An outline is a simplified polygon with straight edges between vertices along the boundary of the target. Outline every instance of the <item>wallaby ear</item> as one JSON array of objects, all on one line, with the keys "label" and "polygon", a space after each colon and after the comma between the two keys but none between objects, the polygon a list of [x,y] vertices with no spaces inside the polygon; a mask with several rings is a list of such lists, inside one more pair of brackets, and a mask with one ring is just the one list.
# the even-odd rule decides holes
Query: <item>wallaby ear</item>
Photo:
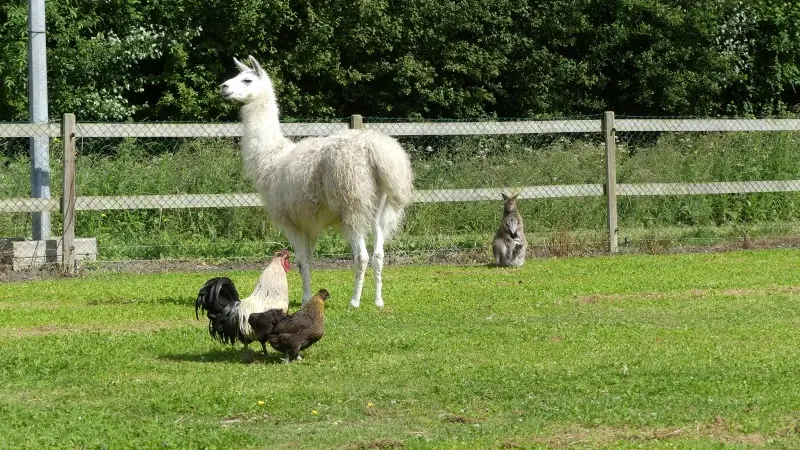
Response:
[{"label": "wallaby ear", "polygon": [[263,69],[256,59],[251,55],[250,54],[249,59],[255,71],[257,76],[262,77],[265,73]]},{"label": "wallaby ear", "polygon": [[505,202],[508,198],[508,197],[505,193],[501,193],[502,198]]},{"label": "wallaby ear", "polygon": [[518,194],[514,194],[513,196],[509,197],[510,200],[515,201],[516,201],[517,197],[520,194],[516,193]]},{"label": "wallaby ear", "polygon": [[236,58],[234,57],[233,59],[239,71],[242,72],[251,70],[251,69]]}]

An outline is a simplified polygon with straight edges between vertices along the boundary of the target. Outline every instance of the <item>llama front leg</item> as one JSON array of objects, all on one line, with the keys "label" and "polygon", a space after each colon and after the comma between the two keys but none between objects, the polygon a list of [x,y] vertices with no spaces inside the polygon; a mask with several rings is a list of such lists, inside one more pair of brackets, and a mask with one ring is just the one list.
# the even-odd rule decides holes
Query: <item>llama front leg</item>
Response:
[{"label": "llama front leg", "polygon": [[302,252],[298,250],[298,263],[302,281],[303,291],[302,304],[304,304],[314,295],[312,294],[311,281],[312,249],[305,247]]},{"label": "llama front leg", "polygon": [[358,308],[360,305],[360,301],[366,269],[369,263],[369,256],[366,245],[365,240],[363,236],[356,236],[350,239],[354,258],[354,266],[355,276],[354,291],[350,303],[351,307]]},{"label": "llama front leg", "polygon": [[302,279],[303,290],[302,303],[304,304],[312,297],[311,278],[311,269],[313,246],[311,239],[301,234],[287,233],[287,237],[295,251],[296,262]]}]

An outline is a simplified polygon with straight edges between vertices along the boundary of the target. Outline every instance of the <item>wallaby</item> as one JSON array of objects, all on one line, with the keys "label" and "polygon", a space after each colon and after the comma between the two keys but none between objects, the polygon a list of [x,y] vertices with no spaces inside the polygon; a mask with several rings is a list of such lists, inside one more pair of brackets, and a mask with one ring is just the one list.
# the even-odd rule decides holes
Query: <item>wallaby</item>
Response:
[{"label": "wallaby", "polygon": [[493,240],[493,252],[496,265],[503,267],[521,267],[524,263],[527,246],[527,242],[524,232],[523,220],[517,208],[516,201],[518,195],[508,196],[503,193],[504,207],[502,220]]}]

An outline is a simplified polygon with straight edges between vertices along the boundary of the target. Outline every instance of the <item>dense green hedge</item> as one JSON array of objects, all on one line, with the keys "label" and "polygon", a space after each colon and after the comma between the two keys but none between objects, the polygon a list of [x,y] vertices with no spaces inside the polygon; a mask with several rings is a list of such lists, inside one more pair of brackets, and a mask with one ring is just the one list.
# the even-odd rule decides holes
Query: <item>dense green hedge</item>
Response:
[{"label": "dense green hedge", "polygon": [[[84,121],[234,119],[234,107],[224,104],[216,93],[218,84],[233,73],[232,56],[256,55],[276,78],[284,117],[307,118],[342,117],[356,112],[367,116],[441,118],[566,116],[612,109],[621,114],[674,115],[783,114],[797,112],[800,96],[800,3],[774,0],[747,3],[737,0],[353,0],[47,0],[50,109],[52,118],[71,111]],[[26,0],[1,0],[0,11],[0,120],[26,120]]]}]

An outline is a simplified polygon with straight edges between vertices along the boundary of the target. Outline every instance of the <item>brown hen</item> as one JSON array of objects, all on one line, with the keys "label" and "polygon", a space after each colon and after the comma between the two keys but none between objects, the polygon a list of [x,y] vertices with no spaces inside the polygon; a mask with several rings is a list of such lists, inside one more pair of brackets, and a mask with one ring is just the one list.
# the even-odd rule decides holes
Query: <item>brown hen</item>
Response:
[{"label": "brown hen", "polygon": [[[279,315],[267,315],[271,312],[251,314],[249,321],[259,339],[265,339],[276,350],[285,354],[287,363],[300,358],[299,352],[307,348],[322,338],[324,333],[324,316],[325,302],[329,297],[329,292],[322,288],[295,313],[284,318],[280,318]],[[268,330],[264,328],[272,328]]]}]

